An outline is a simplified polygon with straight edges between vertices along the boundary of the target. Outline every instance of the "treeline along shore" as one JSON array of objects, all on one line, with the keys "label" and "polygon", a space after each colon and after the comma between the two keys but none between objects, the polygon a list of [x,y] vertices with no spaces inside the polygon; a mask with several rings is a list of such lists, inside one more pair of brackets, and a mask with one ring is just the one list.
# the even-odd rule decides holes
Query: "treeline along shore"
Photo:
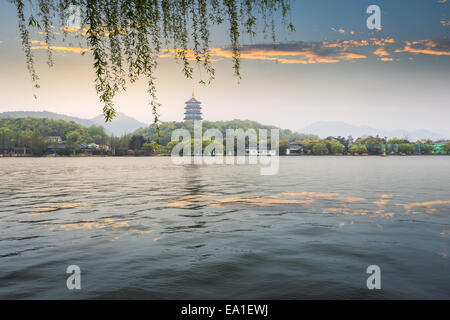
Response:
[{"label": "treeline along shore", "polygon": [[[176,129],[187,129],[193,137],[194,128],[190,122],[167,122],[160,124],[159,135],[155,124],[138,129],[134,132],[117,137],[107,134],[102,126],[94,126],[86,127],[71,121],[57,120],[27,117],[29,118],[8,118],[0,119],[0,157],[47,156],[143,156],[170,155],[174,146],[181,142],[171,140],[172,132]],[[416,141],[410,141],[406,138],[368,137],[329,137],[322,139],[315,135],[298,133],[285,129],[280,129],[279,142],[279,155],[417,155],[450,154],[450,141],[446,140],[433,141],[428,139],[423,139]],[[226,129],[234,129],[253,130],[266,129],[270,133],[270,129],[278,129],[274,126],[263,125],[253,121],[245,120],[233,120],[212,122],[206,121],[202,123],[203,130],[212,129],[218,129],[226,137]],[[204,149],[211,143],[218,143],[223,144],[224,154],[233,155],[236,151],[236,142],[234,150],[226,150],[226,138],[222,141],[210,140],[201,142]],[[246,151],[251,153],[250,147],[247,138],[246,145]],[[270,149],[270,134],[267,143]],[[194,145],[194,139],[189,142]]]}]

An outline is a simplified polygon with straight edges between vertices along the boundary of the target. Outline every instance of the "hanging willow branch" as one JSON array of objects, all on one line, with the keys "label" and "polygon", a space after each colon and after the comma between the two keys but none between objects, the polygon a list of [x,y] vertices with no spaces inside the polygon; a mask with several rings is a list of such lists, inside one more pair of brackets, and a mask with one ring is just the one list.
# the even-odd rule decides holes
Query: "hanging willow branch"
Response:
[{"label": "hanging willow branch", "polygon": [[[167,49],[171,47],[177,60],[181,62],[183,74],[188,78],[192,78],[193,72],[192,61],[205,70],[208,77],[207,81],[200,79],[201,84],[209,83],[214,79],[215,71],[211,64],[210,39],[210,30],[212,26],[228,22],[234,73],[240,79],[240,46],[239,41],[243,32],[252,37],[256,35],[256,27],[259,22],[263,25],[263,33],[271,26],[271,36],[275,41],[275,29],[274,16],[278,11],[284,24],[290,8],[289,0],[123,0],[10,0],[17,8],[18,22],[28,70],[34,87],[38,88],[39,78],[35,70],[29,29],[34,28],[44,35],[48,53],[48,66],[54,65],[50,42],[55,38],[55,32],[62,32],[64,41],[70,34],[79,39],[82,45],[87,46],[93,57],[93,67],[96,75],[95,88],[102,104],[105,121],[111,121],[115,115],[113,100],[117,93],[125,90],[127,80],[133,83],[142,76],[147,79],[147,89],[155,123],[159,123],[158,106],[154,73],[157,66],[157,58],[161,52],[163,42]],[[78,8],[80,25],[75,27],[68,26],[66,22],[69,17],[68,8]],[[52,22],[57,19],[62,28],[55,28]],[[287,28],[295,30],[290,22]]]}]

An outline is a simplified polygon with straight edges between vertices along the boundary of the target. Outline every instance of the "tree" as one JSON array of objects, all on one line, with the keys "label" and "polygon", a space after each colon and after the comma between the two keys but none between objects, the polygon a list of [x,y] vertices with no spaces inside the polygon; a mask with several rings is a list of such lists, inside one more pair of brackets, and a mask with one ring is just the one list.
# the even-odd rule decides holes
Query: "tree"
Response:
[{"label": "tree", "polygon": [[90,134],[89,134],[88,130],[82,130],[82,131],[78,140],[81,143],[86,144],[90,144],[94,142],[94,140]]},{"label": "tree", "polygon": [[106,134],[103,126],[98,126],[92,125],[94,126],[89,127],[87,131],[88,134],[91,138],[96,144],[103,145],[106,143],[108,135]]},{"label": "tree", "polygon": [[340,142],[344,147],[345,149],[349,149],[348,148],[350,141],[350,140],[345,138],[345,137],[338,136],[337,138],[336,136],[336,140]]},{"label": "tree", "polygon": [[[60,136],[63,140],[68,141],[67,145],[72,151],[75,146],[75,142],[79,142],[88,144],[96,140],[91,136],[91,132],[99,134],[104,128],[100,127],[93,131],[81,125],[68,121],[27,117],[25,118],[0,118],[0,152],[5,152],[12,151],[16,148],[23,148],[25,144],[30,150],[33,155],[41,155],[46,152],[49,142],[45,141],[45,137],[52,136]],[[105,133],[105,142],[107,137]]]},{"label": "tree", "polygon": [[48,145],[48,144],[45,139],[40,133],[35,130],[32,135],[30,145],[32,155],[38,156],[42,155],[47,151]]},{"label": "tree", "polygon": [[129,149],[136,150],[140,150],[145,142],[145,140],[143,136],[141,135],[133,135],[129,143]]},{"label": "tree", "polygon": [[68,143],[72,144],[78,142],[78,141],[80,137],[80,135],[78,131],[73,131],[69,133],[66,138],[67,142]]},{"label": "tree", "polygon": [[350,135],[349,137],[348,135],[346,146],[347,148],[352,145],[353,145],[354,141],[353,137]]},{"label": "tree", "polygon": [[434,142],[430,139],[421,138],[423,139],[419,139],[414,143],[419,144],[430,144]]},{"label": "tree", "polygon": [[355,154],[359,154],[359,145],[354,144],[354,145],[351,146],[348,151],[349,153],[354,155]]},{"label": "tree", "polygon": [[125,135],[119,138],[117,138],[116,146],[115,151],[116,149],[116,154],[121,155],[126,155],[128,151],[131,138],[131,134],[127,134],[129,135]]},{"label": "tree", "polygon": [[426,144],[423,146],[423,150],[424,154],[428,154],[426,155],[432,154],[434,149],[433,146],[429,145],[430,144]]},{"label": "tree", "polygon": [[399,138],[395,137],[387,140],[387,144],[408,144],[410,143],[409,140],[408,140],[404,138]]},{"label": "tree", "polygon": [[355,141],[355,144],[383,144],[384,142],[384,140],[377,135],[376,137],[368,136],[370,137],[360,138]]},{"label": "tree", "polygon": [[325,143],[321,142],[317,143],[315,143],[312,148],[312,153],[316,155],[324,155],[328,153],[328,149]]},{"label": "tree", "polygon": [[450,142],[447,142],[443,147],[443,152],[447,154],[450,154]]},{"label": "tree", "polygon": [[154,151],[154,147],[153,143],[149,142],[147,142],[142,145],[142,150],[147,151],[145,152],[152,153]]},{"label": "tree", "polygon": [[370,153],[375,155],[382,154],[383,152],[383,150],[384,144],[375,144],[371,146]]},{"label": "tree", "polygon": [[344,149],[344,147],[339,141],[335,140],[330,143],[330,153],[333,154],[338,154],[343,153]]},{"label": "tree", "polygon": [[[155,123],[159,122],[157,110],[158,106],[155,83],[155,71],[157,67],[157,59],[164,44],[173,43],[171,51],[182,64],[184,76],[192,79],[193,69],[188,57],[193,56],[196,63],[206,71],[208,79],[199,81],[205,85],[214,79],[215,71],[211,65],[210,38],[210,30],[225,21],[229,23],[230,48],[235,76],[240,77],[240,49],[241,25],[245,32],[251,36],[256,35],[257,22],[262,20],[264,33],[267,26],[271,26],[272,39],[275,43],[275,29],[274,16],[279,10],[284,21],[290,10],[289,2],[285,0],[266,0],[262,1],[252,0],[241,1],[235,0],[198,0],[194,1],[182,0],[157,0],[151,1],[133,0],[10,0],[16,6],[22,43],[26,58],[27,65],[33,84],[37,89],[39,78],[35,70],[30,38],[30,27],[44,34],[45,42],[48,47],[48,65],[53,65],[51,43],[58,31],[54,31],[54,17],[60,17],[64,39],[71,31],[92,53],[96,75],[95,88],[102,104],[105,120],[110,121],[115,115],[113,100],[117,93],[124,90],[128,79],[133,84],[141,75],[146,78],[151,105]],[[69,5],[77,5],[80,25],[70,29],[65,24],[68,14]],[[293,31],[294,26],[290,23],[286,26]],[[188,43],[193,43],[190,49]]]},{"label": "tree", "polygon": [[11,145],[11,141],[13,133],[12,130],[6,127],[0,127],[0,144],[2,152],[3,153],[4,153],[9,149]]},{"label": "tree", "polygon": [[304,140],[303,142],[302,140],[303,149],[305,153],[311,153],[312,151],[313,144],[311,140]]},{"label": "tree", "polygon": [[179,141],[173,140],[174,141],[170,141],[167,145],[166,147],[169,153],[170,152],[171,152],[174,147],[179,143]]},{"label": "tree", "polygon": [[410,155],[415,153],[415,149],[414,145],[408,143],[404,143],[399,146],[399,150],[402,154],[403,153]]},{"label": "tree", "polygon": [[80,150],[79,141],[80,135],[78,131],[72,131],[67,135],[66,140],[67,145],[67,149],[71,151],[75,154],[76,152]]}]

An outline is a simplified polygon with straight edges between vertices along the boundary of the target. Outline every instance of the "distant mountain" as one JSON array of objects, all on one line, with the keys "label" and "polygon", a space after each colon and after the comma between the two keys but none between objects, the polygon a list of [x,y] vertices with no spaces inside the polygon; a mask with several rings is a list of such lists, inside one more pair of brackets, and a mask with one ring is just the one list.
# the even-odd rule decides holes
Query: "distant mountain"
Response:
[{"label": "distant mountain", "polygon": [[410,131],[406,130],[385,130],[373,128],[365,125],[358,126],[349,124],[344,122],[334,121],[322,121],[313,123],[299,130],[299,132],[318,135],[323,138],[330,136],[352,136],[355,138],[365,136],[374,136],[378,135],[381,137],[392,137],[407,138],[414,141],[415,140],[423,138],[428,138],[434,140],[448,138],[445,134],[436,133],[428,130],[422,129]]},{"label": "distant mountain", "polygon": [[105,123],[104,117],[103,115],[99,115],[94,118],[90,120],[97,125],[102,125],[105,129],[108,134],[113,134],[116,136],[121,136],[127,133],[133,133],[137,129],[150,126],[147,124],[139,121],[122,113],[117,113],[115,117],[111,122]]},{"label": "distant mountain", "polygon": [[23,118],[27,117],[44,118],[56,120],[72,121],[78,124],[88,127],[95,125],[99,125],[103,126],[108,134],[112,134],[116,136],[121,136],[126,133],[133,133],[137,128],[148,127],[148,124],[139,121],[122,113],[118,113],[111,123],[105,123],[103,115],[99,115],[92,119],[84,119],[51,112],[45,111],[11,111],[9,112],[0,113],[0,118]]},{"label": "distant mountain", "polygon": [[88,127],[96,124],[91,120],[74,117],[69,116],[62,114],[55,113],[46,111],[11,111],[9,112],[0,113],[0,118],[23,118],[27,117],[42,118],[57,120],[72,121],[76,123]]}]

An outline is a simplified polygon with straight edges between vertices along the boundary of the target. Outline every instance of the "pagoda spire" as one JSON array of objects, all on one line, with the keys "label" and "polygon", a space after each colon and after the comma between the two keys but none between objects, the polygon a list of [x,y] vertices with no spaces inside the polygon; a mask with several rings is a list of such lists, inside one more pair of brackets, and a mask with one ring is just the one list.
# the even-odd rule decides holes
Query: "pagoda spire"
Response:
[{"label": "pagoda spire", "polygon": [[185,102],[185,114],[184,121],[188,121],[193,123],[196,121],[202,121],[201,102],[195,99],[195,94],[193,89],[192,91],[192,98],[189,100]]}]

